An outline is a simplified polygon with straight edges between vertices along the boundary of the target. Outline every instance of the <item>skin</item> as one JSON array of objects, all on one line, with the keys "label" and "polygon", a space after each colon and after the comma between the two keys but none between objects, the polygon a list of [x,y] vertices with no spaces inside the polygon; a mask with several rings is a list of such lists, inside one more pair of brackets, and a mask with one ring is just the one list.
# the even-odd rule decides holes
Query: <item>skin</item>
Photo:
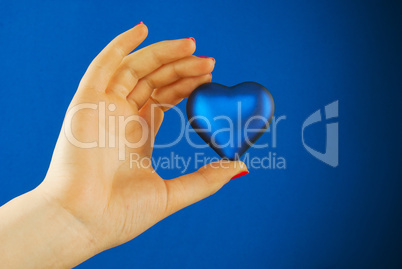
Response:
[{"label": "skin", "polygon": [[[191,39],[182,39],[159,42],[131,53],[148,35],[148,28],[142,23],[112,40],[92,62],[83,77],[67,111],[82,103],[98,104],[103,101],[107,107],[113,103],[115,111],[106,110],[106,116],[125,117],[136,116],[147,124],[141,125],[139,121],[130,122],[124,132],[113,133],[107,124],[101,124],[97,110],[86,109],[76,113],[72,119],[65,120],[56,145],[48,172],[43,182],[35,189],[12,200],[0,208],[0,264],[5,268],[70,268],[103,251],[131,240],[156,223],[177,211],[215,193],[234,176],[248,168],[241,162],[220,161],[206,165],[193,173],[169,180],[162,179],[151,167],[130,167],[129,156],[133,152],[144,158],[151,157],[154,138],[163,120],[164,111],[187,97],[197,86],[210,81],[215,62],[214,58],[202,58],[194,56],[196,43]],[[119,147],[100,146],[87,149],[75,146],[66,137],[66,129],[70,127],[75,138],[86,142],[97,141],[99,132],[106,132],[106,141],[122,139],[137,141],[147,133],[145,144],[139,147],[125,149],[125,160],[119,160]],[[152,135],[151,126],[156,130]],[[150,112],[154,105],[154,113]],[[159,103],[163,105],[155,107]]]}]

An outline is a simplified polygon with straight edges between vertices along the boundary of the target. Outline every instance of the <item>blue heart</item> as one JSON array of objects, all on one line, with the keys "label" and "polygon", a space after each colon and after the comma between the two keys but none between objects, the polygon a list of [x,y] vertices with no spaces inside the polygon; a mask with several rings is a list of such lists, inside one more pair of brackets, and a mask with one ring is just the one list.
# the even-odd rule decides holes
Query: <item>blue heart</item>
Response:
[{"label": "blue heart", "polygon": [[274,104],[272,96],[268,90],[263,86],[254,82],[244,82],[232,87],[228,87],[215,83],[207,83],[200,86],[194,90],[188,99],[187,106],[187,116],[191,125],[201,138],[223,158],[231,160],[237,160],[265,131],[272,119],[274,111]]}]

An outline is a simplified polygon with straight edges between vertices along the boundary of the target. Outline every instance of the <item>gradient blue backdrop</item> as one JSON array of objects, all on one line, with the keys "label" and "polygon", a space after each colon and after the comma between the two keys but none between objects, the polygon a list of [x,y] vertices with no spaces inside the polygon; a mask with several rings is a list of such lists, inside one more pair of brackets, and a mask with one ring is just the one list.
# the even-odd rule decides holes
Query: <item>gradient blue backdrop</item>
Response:
[{"label": "gradient blue backdrop", "polygon": [[[160,40],[193,36],[198,41],[196,54],[216,57],[216,66],[213,81],[230,86],[245,81],[256,81],[266,86],[275,98],[276,117],[284,115],[288,118],[278,124],[276,149],[247,151],[253,156],[264,157],[269,150],[287,159],[286,170],[251,169],[250,174],[231,182],[215,195],[173,215],[127,244],[107,251],[82,264],[81,268],[402,268],[401,167],[401,112],[401,10],[400,1],[278,1],[116,1],[0,1],[0,118],[1,122],[0,157],[0,205],[37,186],[45,175],[66,109],[88,64],[113,37],[142,20],[149,26],[149,35],[144,46]],[[333,168],[317,160],[304,149],[301,142],[301,125],[310,114],[335,100],[339,100],[340,155],[338,168]],[[323,152],[325,145],[325,122],[306,130],[307,143]],[[169,133],[167,125],[179,127],[175,113],[168,113],[158,136],[159,141],[170,141],[176,133]],[[194,151],[185,140],[174,148],[155,151],[156,156],[168,155],[172,151],[182,156],[193,156]],[[180,175],[179,170],[158,170],[164,178],[171,178]],[[210,157],[217,156],[210,148],[201,151]],[[261,136],[262,141],[271,142],[271,133]],[[179,107],[184,111],[184,101]]]}]

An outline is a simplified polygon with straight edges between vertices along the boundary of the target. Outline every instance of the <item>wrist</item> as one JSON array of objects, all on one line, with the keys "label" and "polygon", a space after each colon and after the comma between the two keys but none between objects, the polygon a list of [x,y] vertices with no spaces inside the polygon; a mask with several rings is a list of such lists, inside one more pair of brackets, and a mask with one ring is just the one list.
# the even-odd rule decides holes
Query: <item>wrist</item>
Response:
[{"label": "wrist", "polygon": [[0,208],[0,240],[2,243],[0,246],[0,257],[9,268],[14,268],[16,264],[25,268],[70,268],[97,254],[95,244],[92,236],[84,224],[71,214],[58,203],[49,197],[38,188],[16,198]]}]

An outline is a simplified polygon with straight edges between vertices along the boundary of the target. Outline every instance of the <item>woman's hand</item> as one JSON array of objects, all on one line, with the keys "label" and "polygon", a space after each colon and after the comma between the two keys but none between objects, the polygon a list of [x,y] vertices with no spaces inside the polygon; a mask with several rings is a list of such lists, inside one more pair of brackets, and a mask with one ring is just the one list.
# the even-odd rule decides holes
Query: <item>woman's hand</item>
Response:
[{"label": "woman's hand", "polygon": [[[71,267],[104,250],[131,240],[159,221],[173,213],[216,192],[235,175],[248,169],[240,162],[221,161],[204,166],[196,172],[169,180],[163,180],[150,166],[130,165],[130,156],[135,156],[147,163],[152,155],[152,147],[155,135],[163,120],[164,111],[187,97],[199,85],[210,81],[215,62],[214,58],[194,56],[196,42],[191,38],[158,42],[129,54],[147,37],[148,29],[141,23],[115,38],[90,64],[68,109],[46,178],[34,191],[17,198],[2,207],[0,211],[0,256],[10,268],[16,265],[23,267]],[[10,234],[17,233],[15,237],[6,236]],[[18,240],[24,240],[24,244],[18,244]]]}]

